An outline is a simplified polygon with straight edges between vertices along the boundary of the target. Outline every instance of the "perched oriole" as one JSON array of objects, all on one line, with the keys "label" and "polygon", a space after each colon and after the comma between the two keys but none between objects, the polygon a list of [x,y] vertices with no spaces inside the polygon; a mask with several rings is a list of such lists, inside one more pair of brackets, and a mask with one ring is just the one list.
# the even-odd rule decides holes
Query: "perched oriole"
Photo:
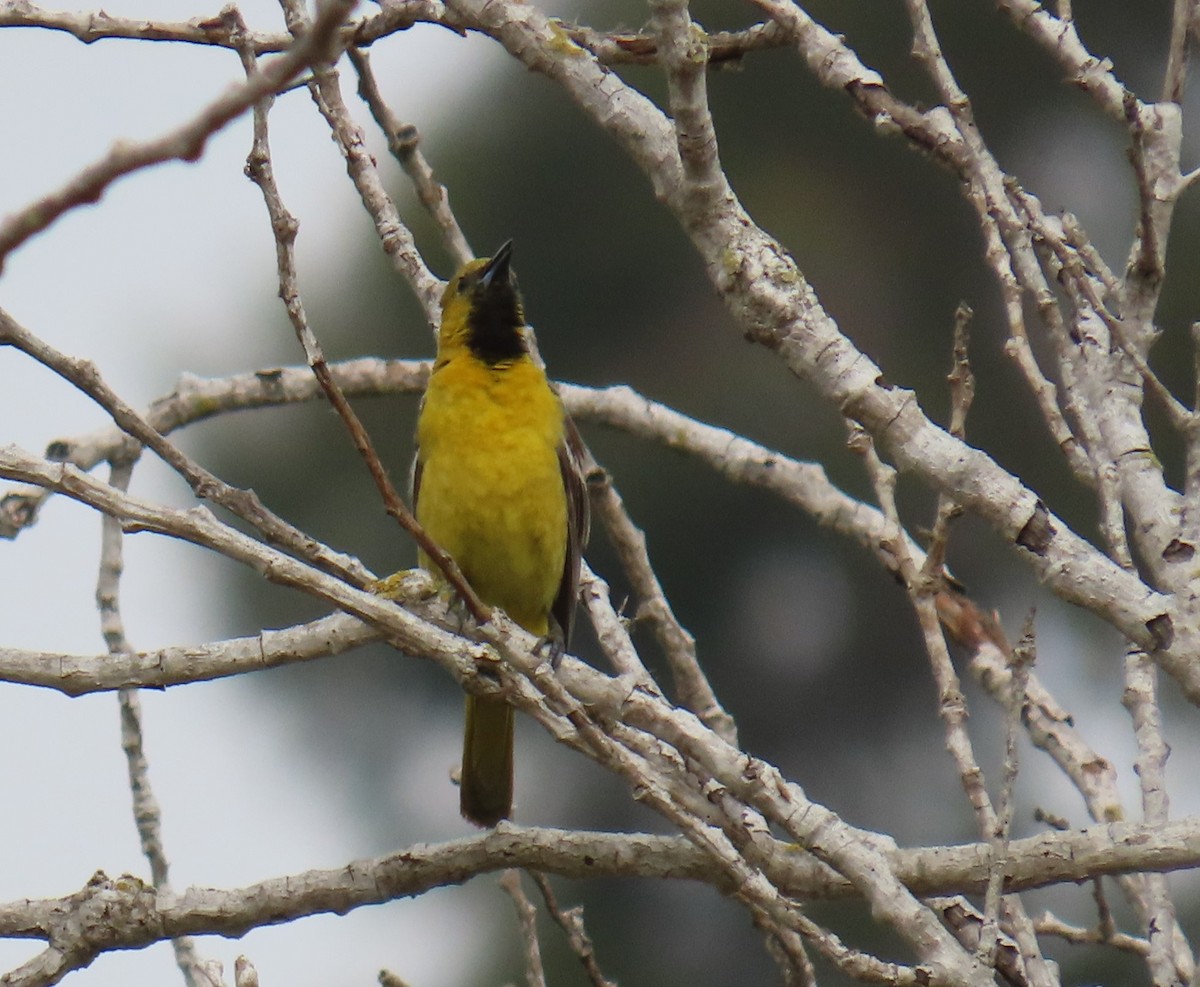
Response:
[{"label": "perched oriole", "polygon": [[[511,241],[490,258],[471,260],[451,279],[444,291],[436,359],[418,418],[413,484],[414,513],[425,530],[455,561],[482,602],[499,607],[526,630],[565,648],[577,595],[581,553],[588,531],[587,498],[580,466],[582,443],[539,364],[530,355],[521,296],[511,266]],[[513,783],[513,709],[505,702],[467,695],[459,807],[467,820],[490,827],[511,814]],[[419,563],[436,576],[439,572],[422,552]]]}]

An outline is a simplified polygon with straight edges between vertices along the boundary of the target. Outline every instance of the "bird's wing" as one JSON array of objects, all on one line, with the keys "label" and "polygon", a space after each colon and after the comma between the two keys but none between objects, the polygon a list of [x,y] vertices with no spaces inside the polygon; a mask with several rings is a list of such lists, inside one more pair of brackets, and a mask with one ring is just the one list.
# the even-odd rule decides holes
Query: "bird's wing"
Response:
[{"label": "bird's wing", "polygon": [[564,648],[568,646],[574,611],[577,600],[582,554],[590,534],[590,512],[586,476],[590,455],[570,416],[564,416],[564,438],[558,449],[558,458],[567,500],[568,541],[563,571],[558,593],[551,609],[551,614],[558,626]]},{"label": "bird's wing", "polygon": [[410,499],[414,516],[416,515],[423,464],[420,455],[419,447],[414,454],[413,460],[410,471]]}]

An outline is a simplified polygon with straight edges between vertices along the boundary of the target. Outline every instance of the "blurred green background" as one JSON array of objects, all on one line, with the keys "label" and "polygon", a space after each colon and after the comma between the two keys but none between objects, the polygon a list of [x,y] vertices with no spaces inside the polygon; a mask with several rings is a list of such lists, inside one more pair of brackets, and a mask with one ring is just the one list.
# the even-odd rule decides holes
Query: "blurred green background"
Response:
[{"label": "blurred green background", "polygon": [[[585,423],[582,430],[644,531],[662,581],[747,749],[767,759],[854,825],[883,830],[905,844],[971,840],[975,827],[944,745],[934,690],[904,592],[869,558],[763,492],[730,485],[688,458]],[[870,491],[838,415],[769,353],[742,340],[681,231],[619,148],[548,81],[505,59],[469,99],[450,105],[407,105],[404,91],[385,92],[398,116],[421,127],[424,147],[473,246],[484,255],[511,236],[528,313],[553,376],[588,385],[626,383],[655,399],[799,458],[822,461],[836,483],[865,498]],[[711,73],[708,88],[726,170],[751,215],[788,247],[843,330],[899,385],[916,389],[928,414],[944,422],[953,313],[961,300],[975,309],[970,352],[979,385],[967,437],[1028,483],[1085,537],[1094,538],[1094,501],[1067,474],[1003,348],[1006,332],[975,220],[955,178],[896,138],[876,135],[843,94],[820,89],[793,51],[777,49]],[[328,775],[326,798],[343,800],[379,851],[465,832],[447,776],[457,756],[461,697],[451,681],[428,664],[375,649],[252,678],[246,686],[294,731],[297,751]],[[943,0],[931,4],[945,50],[997,158],[1047,209],[1076,212],[1111,265],[1120,272],[1136,217],[1125,135],[990,5]],[[333,414],[315,405],[204,425],[205,459],[228,481],[252,486],[284,516],[383,573],[413,564],[414,552],[385,513]],[[627,986],[773,983],[778,976],[745,912],[707,888],[628,881],[558,882],[563,902],[582,901],[604,972]],[[1096,621],[1046,598],[1015,555],[977,521],[963,519],[951,539],[951,566],[983,605],[998,608],[1011,633],[1038,607],[1040,672],[1097,748],[1115,761],[1136,807],[1120,693],[1120,642]],[[305,292],[311,318],[330,356],[425,357],[433,351],[427,325],[363,219],[343,243],[322,245],[335,259],[326,285]],[[523,724],[518,737],[518,817],[521,822],[574,827],[663,830],[619,783]],[[1160,89],[1171,4],[1076,1],[1080,35],[1144,99]],[[884,75],[899,96],[928,105],[934,93],[908,55],[911,34],[900,2],[827,0],[806,7]],[[1185,328],[1199,307],[1197,279],[1178,275],[1195,257],[1195,195],[1178,212],[1156,364],[1182,397],[1191,391]],[[493,939],[492,963],[469,982],[522,981],[521,957],[506,903],[487,878],[453,893],[478,934]],[[315,604],[238,572],[227,583],[229,634],[288,624],[320,614]],[[1035,806],[1086,824],[1082,800],[1027,746],[1017,792],[1016,833],[1035,833]],[[396,477],[407,475],[416,397],[358,402]],[[1147,983],[1142,966],[1113,951],[1050,946],[1069,983]],[[857,905],[811,907],[852,945],[907,959]],[[1004,723],[986,699],[969,687],[975,747],[996,795]],[[1173,771],[1194,769],[1195,718],[1166,685]],[[647,9],[631,0],[553,12],[605,29],[638,29]],[[446,277],[452,263],[400,177],[392,188],[432,267]],[[1071,888],[1029,899],[1085,926],[1095,921],[1089,891]],[[754,8],[697,0],[692,14],[710,30],[748,25]],[[628,591],[602,530],[594,531],[588,558],[622,600]],[[931,522],[930,492],[902,478],[899,497],[910,531]],[[586,982],[553,931],[543,941],[554,985]],[[655,68],[618,68],[624,78],[661,100],[664,86]],[[299,357],[280,310],[262,314],[277,324],[280,362]],[[1177,477],[1180,450],[1156,423],[1164,461]],[[463,60],[494,54],[491,43],[475,36],[462,41]],[[649,634],[637,632],[648,661],[665,675]],[[844,982],[820,964],[823,984]],[[585,632],[576,650],[595,658]],[[1195,895],[1181,918],[1194,925]]]}]

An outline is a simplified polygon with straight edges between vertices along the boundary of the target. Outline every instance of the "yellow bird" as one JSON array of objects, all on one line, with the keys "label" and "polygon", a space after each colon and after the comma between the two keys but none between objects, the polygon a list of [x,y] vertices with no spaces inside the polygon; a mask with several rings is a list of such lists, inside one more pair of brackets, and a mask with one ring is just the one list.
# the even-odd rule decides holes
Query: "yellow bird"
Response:
[{"label": "yellow bird", "polygon": [[[582,443],[559,399],[529,350],[522,301],[511,265],[511,240],[489,258],[471,260],[451,279],[444,291],[436,360],[419,412],[413,482],[414,511],[424,530],[454,559],[483,603],[500,608],[527,631],[565,648],[576,602],[582,549],[587,540],[589,517],[582,467]],[[459,806],[464,817],[481,826],[492,826],[512,813],[513,771],[513,708],[504,702],[467,695]],[[420,565],[437,577],[437,567],[421,552]]]}]

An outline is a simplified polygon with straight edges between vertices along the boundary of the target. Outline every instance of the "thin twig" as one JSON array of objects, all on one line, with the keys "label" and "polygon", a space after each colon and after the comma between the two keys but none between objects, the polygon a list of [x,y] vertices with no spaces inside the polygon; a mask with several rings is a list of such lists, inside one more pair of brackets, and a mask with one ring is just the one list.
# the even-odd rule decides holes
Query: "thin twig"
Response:
[{"label": "thin twig", "polygon": [[285,53],[257,74],[214,101],[189,122],[157,139],[141,143],[119,142],[102,158],[82,170],[63,186],[0,222],[0,271],[7,256],[16,248],[51,225],[69,210],[98,200],[114,181],[137,170],[172,160],[194,161],[200,157],[208,139],[264,96],[273,92],[313,64],[329,56],[338,30],[355,6],[357,0],[324,0],[318,5],[311,29]]},{"label": "thin twig", "polygon": [[1086,47],[1080,37],[1067,0],[1059,0],[1059,16],[1055,16],[1037,0],[997,0],[996,7],[1006,14],[1017,28],[1034,40],[1050,58],[1057,62],[1068,80],[1093,98],[1113,120],[1123,121],[1125,117],[1124,98],[1131,90],[1116,76],[1110,59],[1098,57]]},{"label": "thin twig", "polygon": [[1150,946],[1146,940],[1115,931],[1096,929],[1086,929],[1063,922],[1047,911],[1034,920],[1039,935],[1052,936],[1073,944],[1106,945],[1144,958],[1149,955]]},{"label": "thin twig", "polygon": [[[169,867],[164,850],[161,826],[161,810],[151,785],[143,738],[141,708],[137,689],[118,690],[122,748],[125,754],[134,818],[142,850],[150,865],[152,882],[159,891],[170,895]],[[124,570],[123,551],[124,536],[119,521],[107,514],[101,518],[101,555],[96,594],[102,633],[111,656],[128,657],[134,653],[127,639],[120,607],[120,579]],[[175,958],[187,987],[204,987],[207,982],[191,937],[181,936],[171,940]],[[114,459],[109,478],[110,485],[117,490],[127,492],[139,448],[131,442],[128,454]]]},{"label": "thin twig", "polygon": [[537,928],[537,910],[522,888],[520,879],[521,871],[511,868],[501,873],[500,886],[511,899],[516,910],[526,964],[526,980],[528,987],[546,987],[546,982]]},{"label": "thin twig", "polygon": [[1190,561],[1200,543],[1200,321],[1193,321],[1189,328],[1189,340],[1192,346],[1193,406],[1196,410],[1184,435],[1186,443],[1184,493],[1179,530],[1179,542],[1172,547],[1174,551],[1172,557],[1182,562]]},{"label": "thin twig", "polygon": [[589,472],[588,486],[594,512],[602,520],[611,545],[617,553],[638,602],[635,619],[649,621],[667,659],[681,704],[692,710],[720,736],[733,746],[737,745],[737,724],[720,703],[698,661],[695,639],[679,622],[666,596],[650,561],[644,533],[633,523],[608,473],[598,468]]},{"label": "thin twig", "polygon": [[528,871],[529,875],[541,893],[549,914],[565,933],[569,946],[582,965],[593,987],[616,987],[615,983],[604,976],[596,958],[594,946],[584,926],[582,905],[564,909],[559,906],[553,888],[545,874],[538,871]]},{"label": "thin twig", "polygon": [[638,686],[658,692],[658,687],[630,639],[627,621],[612,606],[609,585],[596,574],[584,559],[581,566],[580,589],[580,599],[595,633],[602,652],[617,673],[636,682]]},{"label": "thin twig", "polygon": [[[1001,962],[998,921],[1002,915],[1014,929],[1019,944],[1017,963],[1021,977],[1036,985],[1050,985],[1052,977],[1039,953],[1031,924],[1019,900],[1012,896],[1001,897],[1008,835],[1008,817],[991,803],[967,728],[967,704],[949,654],[936,603],[946,584],[941,568],[952,520],[958,515],[957,506],[947,494],[939,494],[932,542],[923,565],[919,567],[902,542],[903,529],[894,496],[896,472],[883,464],[864,430],[853,429],[851,444],[864,458],[880,506],[892,527],[899,567],[920,626],[939,695],[939,711],[946,733],[946,747],[954,760],[963,787],[974,810],[979,831],[992,844],[992,865],[981,926],[975,948],[978,959],[992,968]],[[951,389],[951,433],[963,437],[975,388],[968,357],[970,309],[961,304],[956,312],[951,373],[948,378]],[[929,16],[926,9],[913,10],[917,0],[910,0],[910,11],[919,24]],[[927,24],[924,44],[936,45],[931,24]],[[1013,731],[1019,722],[1019,706],[1010,723]],[[1015,771],[1015,760],[1006,762]]]},{"label": "thin twig", "polygon": [[456,265],[462,265],[475,256],[457,220],[449,206],[448,193],[444,185],[437,181],[419,146],[420,135],[415,125],[402,123],[395,115],[382,97],[367,52],[358,48],[352,48],[347,52],[359,78],[358,92],[386,137],[389,149],[411,181],[421,203],[442,233],[444,244]]},{"label": "thin twig", "polygon": [[13,346],[66,380],[102,407],[124,432],[151,450],[188,482],[197,497],[218,504],[249,523],[269,541],[354,585],[363,586],[369,581],[361,564],[355,559],[334,552],[268,510],[253,491],[235,488],[189,458],[169,441],[140,414],[116,394],[90,361],[68,357],[21,326],[4,310],[0,308],[0,344]]},{"label": "thin twig", "polygon": [[[77,12],[45,9],[27,0],[0,0],[0,27],[21,27],[66,32],[87,45],[110,38],[237,48],[239,43],[227,30],[222,14],[180,22],[115,16],[103,11]],[[442,26],[461,35],[469,29],[435,0],[389,0],[382,11],[346,25],[339,33],[340,46],[368,46],[422,22]],[[603,32],[584,25],[556,21],[563,40],[593,54],[601,62],[608,65],[651,65],[658,61],[658,39],[652,34],[625,31]],[[717,67],[741,61],[747,55],[784,46],[790,42],[773,22],[764,22],[739,30],[713,32],[710,36],[710,63]],[[287,50],[294,38],[286,32],[255,31],[245,37],[253,53],[260,56]]]},{"label": "thin twig", "polygon": [[[329,367],[322,348],[309,324],[298,287],[294,250],[299,223],[284,205],[274,178],[269,145],[268,115],[269,99],[255,103],[253,144],[245,172],[260,189],[269,214],[275,240],[280,297],[314,376],[346,427],[376,486],[388,514],[395,519],[439,568],[477,621],[486,622],[490,617],[490,610],[477,596],[452,558],[429,537],[405,504],[382,463],[365,428],[342,391]],[[241,49],[241,57],[248,76],[255,71],[256,57],[247,49]]]},{"label": "thin twig", "polygon": [[[1124,666],[1125,687],[1122,701],[1132,720],[1138,752],[1135,768],[1141,790],[1143,818],[1149,823],[1162,825],[1169,817],[1169,802],[1165,774],[1166,762],[1170,751],[1163,734],[1162,716],[1157,696],[1157,677],[1152,658],[1141,650],[1131,650],[1126,656]],[[1179,927],[1165,875],[1145,875],[1146,907],[1143,917],[1143,927],[1150,946],[1146,964],[1155,983],[1191,982],[1195,969],[1195,962],[1190,948]]]},{"label": "thin twig", "polygon": [[[384,186],[376,161],[367,148],[364,133],[352,117],[341,94],[339,74],[332,63],[313,65],[313,78],[309,85],[310,95],[329,127],[346,163],[347,172],[372,220],[382,248],[391,260],[395,270],[407,280],[422,307],[431,326],[436,326],[440,317],[440,300],[443,284],[430,272],[416,247],[413,235],[401,219],[396,205]],[[280,0],[289,30],[294,34],[306,35],[309,30],[308,19],[304,6],[291,0]]]},{"label": "thin twig", "polygon": [[[231,411],[309,402],[325,396],[307,364],[299,367],[272,368],[220,378],[201,378],[185,372],[172,392],[153,401],[145,410],[136,413],[153,431],[164,437],[178,429]],[[336,363],[330,368],[345,393],[352,396],[422,392],[428,377],[429,362],[364,358]],[[85,434],[57,439],[49,443],[45,455],[48,460],[71,463],[87,471],[115,456],[127,439],[127,432],[116,426],[107,426]],[[36,522],[38,512],[50,492],[43,488],[11,490],[0,497],[0,538],[13,538]],[[346,566],[357,565],[353,558],[338,556]],[[0,345],[6,326],[0,315]]]},{"label": "thin twig", "polygon": [[[787,930],[786,938],[780,936],[778,929],[760,928],[765,937],[766,949],[779,968],[784,987],[817,987],[816,973],[799,934]],[[837,963],[842,972],[850,973],[845,963]],[[881,982],[892,983],[899,983],[902,979],[898,977]],[[870,982],[870,976],[862,976],[863,980]]]},{"label": "thin twig", "polygon": [[1182,432],[1189,426],[1192,415],[1169,390],[1147,363],[1145,351],[1149,341],[1142,332],[1137,340],[1129,337],[1124,319],[1110,311],[1110,299],[1120,299],[1121,289],[1074,217],[1064,217],[1057,225],[1045,216],[1037,199],[1023,190],[1014,189],[1013,198],[1040,232],[1038,242],[1052,257],[1058,268],[1054,273],[1057,280],[1067,288],[1077,312],[1090,312],[1101,319],[1124,353],[1133,363],[1144,382],[1158,400],[1175,428]]},{"label": "thin twig", "polygon": [[1162,90],[1162,100],[1182,104],[1186,81],[1190,27],[1191,20],[1197,10],[1196,0],[1174,0],[1172,12],[1171,34],[1168,49],[1168,56]]},{"label": "thin twig", "polygon": [[1014,811],[1014,792],[1019,769],[1018,738],[1026,705],[1030,673],[1036,657],[1033,617],[1032,613],[1027,620],[1021,639],[1013,650],[1010,663],[1011,675],[1010,697],[1005,712],[1005,750],[1000,791],[996,807],[996,823],[989,842],[991,850],[991,871],[985,898],[985,926],[981,944],[993,956],[999,930],[997,921],[1003,911],[1020,954],[1023,968],[1031,984],[1050,984],[1056,979],[1046,965],[1038,946],[1033,926],[1015,896],[1001,897],[1011,840],[1011,829]]},{"label": "thin twig", "polygon": [[900,545],[899,533],[902,529],[894,494],[896,471],[882,462],[865,432],[852,425],[850,447],[862,456],[878,502],[891,527],[902,574],[919,621],[938,694],[938,708],[945,732],[945,745],[954,760],[962,785],[975,813],[978,830],[986,837],[995,831],[995,815],[967,730],[967,703],[943,636],[934,600],[934,586],[918,570],[912,558]]},{"label": "thin twig", "polygon": [[1117,928],[1115,919],[1107,899],[1104,882],[1101,878],[1097,878],[1091,882],[1093,900],[1097,908],[1097,927],[1099,934],[1106,938],[1112,938],[1116,933]]}]

